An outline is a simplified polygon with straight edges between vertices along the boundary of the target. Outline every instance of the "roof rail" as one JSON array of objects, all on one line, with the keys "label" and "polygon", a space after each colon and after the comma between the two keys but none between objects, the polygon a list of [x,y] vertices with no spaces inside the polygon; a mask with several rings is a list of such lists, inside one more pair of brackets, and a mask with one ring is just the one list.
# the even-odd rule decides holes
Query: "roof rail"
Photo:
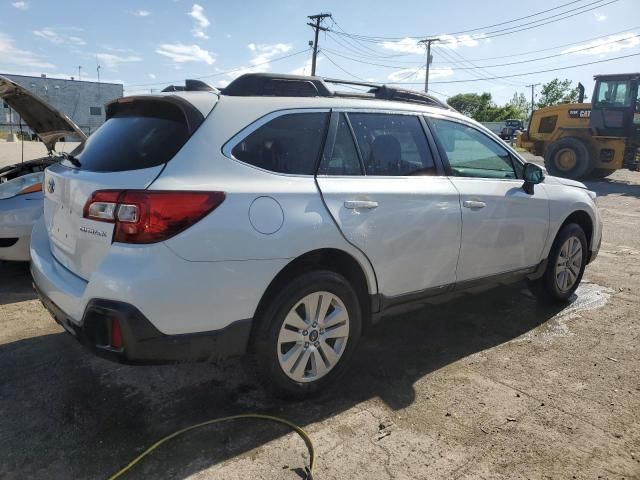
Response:
[{"label": "roof rail", "polygon": [[[374,99],[413,103],[427,105],[447,109],[452,109],[446,103],[426,93],[405,89],[401,89],[381,84],[361,81],[342,80],[315,76],[306,76],[268,73],[249,73],[238,77],[222,90],[222,94],[230,96],[277,96],[300,97],[344,97]],[[338,92],[330,90],[327,84],[360,86],[369,88],[368,92]]]},{"label": "roof rail", "polygon": [[170,85],[164,88],[162,92],[189,91],[206,91],[210,92],[219,93],[218,89],[200,80],[186,79],[184,86],[178,85]]}]

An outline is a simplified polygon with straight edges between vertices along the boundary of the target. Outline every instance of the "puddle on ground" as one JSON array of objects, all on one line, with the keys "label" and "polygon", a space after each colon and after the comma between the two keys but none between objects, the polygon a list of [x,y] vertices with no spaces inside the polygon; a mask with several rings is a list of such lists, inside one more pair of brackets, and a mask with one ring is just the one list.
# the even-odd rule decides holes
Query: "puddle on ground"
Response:
[{"label": "puddle on ground", "polygon": [[592,283],[583,280],[576,292],[573,301],[565,308],[550,319],[542,326],[527,333],[515,341],[531,341],[534,336],[550,339],[554,337],[566,337],[574,335],[569,328],[571,321],[579,317],[580,312],[596,309],[605,306],[613,292],[611,289]]}]

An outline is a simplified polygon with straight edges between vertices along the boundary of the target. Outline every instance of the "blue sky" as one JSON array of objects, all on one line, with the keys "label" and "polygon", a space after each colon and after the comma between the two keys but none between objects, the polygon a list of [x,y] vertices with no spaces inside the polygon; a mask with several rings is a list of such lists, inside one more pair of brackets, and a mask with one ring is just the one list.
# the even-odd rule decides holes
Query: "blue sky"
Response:
[{"label": "blue sky", "polygon": [[[502,79],[467,82],[471,79],[535,72],[640,53],[640,0],[544,0],[528,3],[493,0],[406,1],[392,2],[386,0],[305,2],[300,0],[258,1],[159,0],[95,1],[0,0],[0,72],[77,78],[80,65],[82,79],[96,80],[99,63],[101,80],[123,82],[127,94],[161,89],[172,81],[205,76],[204,80],[220,87],[246,71],[269,71],[287,73],[309,73],[310,53],[308,43],[313,37],[306,15],[331,11],[337,24],[328,19],[324,25],[334,31],[321,35],[318,74],[332,77],[364,79],[381,82],[418,82],[407,87],[421,89],[424,76],[424,49],[413,36],[438,36],[443,40],[433,49],[431,90],[445,96],[463,92],[491,92],[497,102],[503,103],[519,91],[531,96],[526,84],[543,83],[557,77],[583,82],[589,94],[593,86],[593,74],[640,71],[640,56],[559,71]],[[583,14],[504,36],[501,30],[534,21],[547,22],[579,12]],[[518,22],[490,27],[496,24],[563,5],[568,5]],[[354,38],[339,34],[340,30],[363,37]],[[511,62],[524,62],[512,65],[492,66]]]}]

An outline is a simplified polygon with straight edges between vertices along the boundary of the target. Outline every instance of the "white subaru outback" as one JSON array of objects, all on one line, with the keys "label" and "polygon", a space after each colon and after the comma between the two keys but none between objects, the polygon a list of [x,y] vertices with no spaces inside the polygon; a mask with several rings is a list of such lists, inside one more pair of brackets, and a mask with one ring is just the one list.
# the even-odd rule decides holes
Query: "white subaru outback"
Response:
[{"label": "white subaru outback", "polygon": [[268,384],[282,394],[306,394],[324,387],[343,371],[364,329],[386,315],[439,296],[526,279],[539,297],[554,301],[567,301],[580,283],[586,264],[594,259],[600,246],[602,226],[593,194],[582,183],[548,176],[542,168],[527,162],[486,129],[426,94],[368,84],[366,93],[340,92],[338,80],[270,74],[247,74],[220,91],[194,80],[154,95],[123,97],[107,105],[107,122],[65,160],[45,170],[45,214],[34,229],[31,242],[32,274],[41,299],[58,323],[96,353],[127,363],[216,359],[247,352],[254,356]]}]

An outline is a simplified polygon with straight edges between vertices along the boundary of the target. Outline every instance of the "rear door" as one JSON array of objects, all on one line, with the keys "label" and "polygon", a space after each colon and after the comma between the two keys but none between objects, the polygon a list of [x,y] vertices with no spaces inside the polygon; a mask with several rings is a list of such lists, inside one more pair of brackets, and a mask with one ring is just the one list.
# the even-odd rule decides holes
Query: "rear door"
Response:
[{"label": "rear door", "polygon": [[179,151],[202,120],[203,116],[185,102],[170,98],[159,98],[149,97],[140,99],[120,99],[120,103],[112,104],[108,110],[107,121],[66,159],[46,170],[44,184],[45,199],[44,216],[49,235],[51,252],[66,269],[87,280],[106,254],[112,242],[113,224],[82,218],[84,206],[93,192],[108,189],[146,189],[160,173],[164,165]]},{"label": "rear door", "polygon": [[351,111],[334,113],[328,144],[317,175],[317,181],[326,205],[347,240],[364,252],[371,261],[377,276],[379,290],[385,297],[395,297],[439,287],[454,283],[460,244],[461,225],[458,193],[436,164],[428,143],[421,119],[416,115]]},{"label": "rear door", "polygon": [[429,122],[442,157],[446,162],[451,181],[459,192],[462,215],[462,245],[458,267],[458,282],[472,280],[536,266],[539,262],[549,229],[549,201],[543,186],[536,186],[534,194],[528,194],[523,190],[522,166],[502,145],[474,126],[454,120],[435,117],[430,117]]}]

